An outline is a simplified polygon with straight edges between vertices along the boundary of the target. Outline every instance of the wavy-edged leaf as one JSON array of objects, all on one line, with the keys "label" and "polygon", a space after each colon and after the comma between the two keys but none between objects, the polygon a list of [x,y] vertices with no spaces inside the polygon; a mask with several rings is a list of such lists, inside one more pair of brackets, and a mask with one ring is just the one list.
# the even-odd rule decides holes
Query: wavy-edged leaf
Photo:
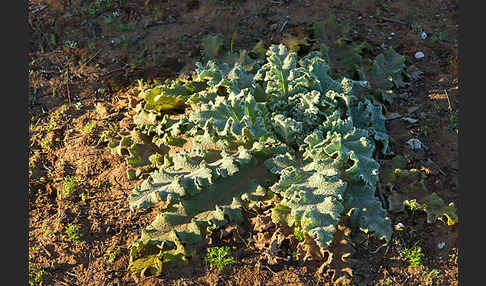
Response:
[{"label": "wavy-edged leaf", "polygon": [[423,207],[427,214],[427,223],[433,223],[442,218],[445,217],[447,218],[447,225],[455,225],[458,221],[458,217],[455,208],[454,203],[446,204],[435,192],[428,196],[423,199]]},{"label": "wavy-edged leaf", "polygon": [[288,48],[281,44],[279,45],[272,45],[267,51],[267,61],[255,75],[255,80],[264,80],[266,85],[265,89],[265,93],[269,96],[280,98],[285,98],[296,93],[307,91],[304,87],[308,83],[305,77],[303,69],[297,66],[297,57],[296,53],[289,53],[287,49]]},{"label": "wavy-edged leaf", "polygon": [[157,113],[170,110],[183,110],[185,107],[185,100],[192,94],[204,90],[207,86],[204,82],[198,81],[190,81],[180,78],[174,81],[155,86],[151,88],[147,88],[141,91],[141,95],[144,99],[145,102],[144,107],[145,111]]},{"label": "wavy-edged leaf", "polygon": [[352,118],[353,122],[356,127],[361,129],[365,129],[369,131],[374,140],[381,143],[381,151],[384,155],[389,153],[389,136],[388,136],[385,124],[386,119],[383,114],[383,109],[381,105],[376,105],[371,103],[371,101],[365,98],[364,100],[359,102],[356,107],[350,107],[348,114]]},{"label": "wavy-edged leaf", "polygon": [[227,141],[225,146],[232,146],[236,144],[244,145],[250,147],[254,142],[272,134],[267,125],[267,112],[265,108],[261,103],[257,103],[252,95],[246,89],[237,94],[231,93],[227,98],[223,97],[217,97],[214,103],[202,104],[199,110],[194,111],[190,116],[189,119],[195,126],[203,131],[202,136],[196,136],[194,141],[204,144],[221,140]]},{"label": "wavy-edged leaf", "polygon": [[346,166],[345,173],[357,181],[362,180],[366,183],[374,186],[378,180],[379,163],[372,157],[375,147],[374,142],[370,140],[368,131],[354,127],[351,120],[339,120],[327,122],[324,126],[328,129],[326,137],[324,137],[324,133],[321,129],[308,136],[304,141],[308,144],[303,158],[309,158],[313,160],[333,158],[335,162],[341,166]]},{"label": "wavy-edged leaf", "polygon": [[[133,248],[140,251],[142,246],[149,244],[155,244],[162,248],[165,243],[175,245],[180,244],[184,246],[183,257],[191,256],[196,245],[202,241],[205,235],[209,230],[220,227],[232,221],[238,222],[243,220],[241,211],[245,202],[262,199],[265,195],[265,191],[262,187],[268,174],[264,165],[255,160],[248,151],[241,149],[236,155],[222,154],[223,158],[213,163],[208,164],[202,161],[197,169],[193,172],[194,163],[185,164],[187,168],[182,168],[177,175],[171,174],[171,168],[166,172],[159,172],[152,175],[152,180],[146,180],[151,187],[143,192],[135,192],[131,198],[131,207],[140,207],[146,204],[155,204],[149,198],[153,198],[158,202],[165,202],[165,207],[152,223],[142,231],[141,238],[134,243]],[[167,180],[176,177],[177,181]],[[151,197],[152,193],[157,195]],[[134,259],[132,264],[138,260]]]},{"label": "wavy-edged leaf", "polygon": [[[310,164],[302,168],[291,166],[285,168],[279,171],[280,175],[280,180],[270,187],[271,191],[280,195],[282,199],[277,207],[273,210],[272,217],[276,222],[285,223],[291,226],[297,224],[305,231],[314,237],[319,247],[323,248],[328,246],[331,242],[342,212],[344,208],[342,204],[342,197],[346,187],[346,183],[339,179],[339,176],[329,176],[325,169],[332,169],[337,168],[331,160],[327,161],[321,161],[320,168],[315,169],[316,165]],[[283,157],[281,156],[276,159],[271,159],[267,160],[266,165],[275,171],[275,166],[281,165]]]},{"label": "wavy-edged leaf", "polygon": [[384,100],[391,103],[393,95],[392,88],[397,87],[403,87],[407,85],[403,80],[402,73],[405,67],[405,57],[397,53],[391,46],[389,49],[375,57],[375,58],[370,69],[361,69],[358,71],[364,79],[370,83],[372,89],[380,91],[380,93]]},{"label": "wavy-edged leaf", "polygon": [[344,197],[344,206],[346,214],[351,217],[351,222],[353,226],[358,228],[367,233],[372,231],[379,239],[384,239],[389,243],[393,231],[391,223],[386,211],[381,204],[381,203],[375,195],[375,187],[362,183],[349,184]]},{"label": "wavy-edged leaf", "polygon": [[210,35],[203,38],[202,39],[202,48],[201,53],[204,60],[207,61],[216,59],[220,56],[223,49],[224,43],[224,39],[222,35],[220,34],[216,34],[218,35]]}]

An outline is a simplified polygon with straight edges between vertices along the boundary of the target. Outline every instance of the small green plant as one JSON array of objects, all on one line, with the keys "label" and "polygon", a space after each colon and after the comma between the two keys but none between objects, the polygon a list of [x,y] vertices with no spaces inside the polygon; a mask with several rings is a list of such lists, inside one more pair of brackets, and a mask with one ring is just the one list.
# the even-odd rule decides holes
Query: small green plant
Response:
[{"label": "small green plant", "polygon": [[296,260],[297,258],[297,252],[295,251],[293,251],[292,254],[291,253],[293,259]]},{"label": "small green plant", "polygon": [[455,133],[458,133],[458,128],[457,115],[456,111],[452,111],[449,116],[450,124],[449,123],[448,128],[453,130],[457,132]]},{"label": "small green plant", "polygon": [[[48,124],[45,130],[48,132],[52,131],[56,126],[57,124],[56,120],[61,117],[58,115],[60,114],[55,113],[50,116]],[[53,91],[53,97],[55,94],[55,88]]]},{"label": "small green plant", "polygon": [[108,9],[114,7],[114,5],[113,0],[99,0],[95,2],[90,4],[90,5],[86,10],[85,8],[85,12],[87,12],[91,15],[94,15],[103,10]]},{"label": "small green plant", "polygon": [[44,235],[47,237],[51,237],[55,236],[54,231],[49,228],[47,224],[45,224],[43,228]]},{"label": "small green plant", "polygon": [[237,35],[237,31],[235,30],[232,35],[231,41],[230,44],[230,53],[233,54],[234,52],[234,42]]},{"label": "small green plant", "polygon": [[81,233],[78,225],[72,224],[73,223],[68,223],[65,228],[66,235],[64,235],[64,237],[67,241],[74,242],[79,242]]},{"label": "small green plant", "polygon": [[44,276],[47,272],[43,269],[42,269],[35,265],[29,262],[29,286],[40,285],[44,277]]},{"label": "small green plant", "polygon": [[410,266],[414,267],[423,265],[422,264],[422,260],[425,256],[423,252],[421,247],[417,244],[419,243],[417,241],[412,247],[404,249],[400,252],[401,257],[403,258],[410,263]]},{"label": "small green plant", "polygon": [[89,42],[87,48],[88,46],[89,51],[93,51],[95,48],[95,44],[91,42]]},{"label": "small green plant", "polygon": [[426,273],[425,274],[424,279],[425,285],[432,285],[434,280],[434,279],[438,277],[440,273],[440,271],[436,269],[433,269]]},{"label": "small green plant", "polygon": [[453,260],[457,257],[456,253],[453,253],[448,256]]},{"label": "small green plant", "polygon": [[63,178],[63,191],[66,196],[70,196],[77,186],[79,184],[74,176],[68,176],[70,177]]},{"label": "small green plant", "polygon": [[363,246],[366,248],[370,247],[369,246],[369,238],[365,239],[363,242]]},{"label": "small green plant", "polygon": [[52,143],[52,138],[48,137],[44,137],[41,141],[40,144],[42,149],[45,149],[50,147]]},{"label": "small green plant", "polygon": [[113,23],[114,19],[115,18],[111,15],[103,15],[104,22],[109,24]]},{"label": "small green plant", "polygon": [[447,36],[445,32],[443,31],[438,34],[440,35],[437,35],[435,34],[430,37],[431,41],[435,42],[439,42],[444,40],[446,37]]},{"label": "small green plant", "polygon": [[408,207],[414,216],[417,212],[424,210],[424,208],[418,204],[416,200],[411,200],[407,202]]},{"label": "small green plant", "polygon": [[54,34],[51,34],[50,37],[50,43],[54,46],[56,46],[57,42],[56,43],[56,38]]},{"label": "small green plant", "polygon": [[81,127],[81,132],[85,135],[87,135],[91,133],[97,126],[97,122],[93,120],[92,120],[85,125]]},{"label": "small green plant", "polygon": [[133,22],[132,22],[125,24],[117,22],[114,23],[116,27],[119,32],[124,32],[131,31],[135,30],[136,26],[137,25]]},{"label": "small green plant", "polygon": [[119,255],[121,252],[121,251],[120,247],[110,247],[106,252],[108,259],[107,259],[109,263],[113,263]]},{"label": "small green plant", "polygon": [[155,7],[153,8],[154,12],[154,16],[156,21],[159,21],[162,17],[163,15],[161,7]]},{"label": "small green plant", "polygon": [[294,230],[294,235],[298,241],[303,241],[305,238],[305,232],[301,229],[297,227]]},{"label": "small green plant", "polygon": [[391,278],[388,277],[384,282],[384,284],[385,286],[389,286],[393,285],[393,280],[392,282]]},{"label": "small green plant", "polygon": [[66,40],[64,43],[65,46],[71,48],[76,48],[78,47],[78,43],[76,41],[70,40]]},{"label": "small green plant", "polygon": [[203,261],[214,264],[217,268],[221,270],[222,269],[227,265],[235,263],[233,257],[229,256],[231,252],[230,248],[227,246],[223,246],[225,247],[213,247],[208,249],[208,252],[205,257]]},{"label": "small green plant", "polygon": [[424,126],[422,129],[422,133],[426,138],[428,135],[428,130],[427,126]]}]

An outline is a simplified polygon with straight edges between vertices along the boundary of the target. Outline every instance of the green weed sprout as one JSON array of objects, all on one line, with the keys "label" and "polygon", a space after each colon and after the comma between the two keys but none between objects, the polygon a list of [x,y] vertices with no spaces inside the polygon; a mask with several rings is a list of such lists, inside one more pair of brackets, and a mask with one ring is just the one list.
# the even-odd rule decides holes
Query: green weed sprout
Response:
[{"label": "green weed sprout", "polygon": [[411,248],[407,248],[401,251],[400,253],[403,258],[409,262],[411,267],[421,266],[422,264],[422,260],[425,256],[422,250],[422,248],[415,243]]},{"label": "green weed sprout", "polygon": [[232,264],[235,262],[234,261],[233,257],[229,256],[231,251],[229,247],[227,246],[223,246],[225,247],[217,247],[209,248],[204,260],[206,262],[214,264],[218,269],[222,270],[226,265]]},{"label": "green weed sprout", "polygon": [[43,279],[45,274],[47,273],[45,270],[40,268],[33,264],[32,265],[29,261],[29,286],[40,285]]},{"label": "green weed sprout", "polygon": [[67,236],[65,236],[66,240],[67,240],[71,242],[79,242],[80,240],[80,230],[78,226],[74,224],[70,223],[68,224],[67,224],[65,228]]},{"label": "green weed sprout", "polygon": [[78,184],[76,178],[73,176],[69,176],[71,177],[64,178],[63,181],[63,186],[64,194],[68,196],[71,195],[71,194],[77,186]]},{"label": "green weed sprout", "polygon": [[298,228],[295,228],[294,231],[294,235],[298,241],[303,241],[305,238],[305,233],[302,229]]}]

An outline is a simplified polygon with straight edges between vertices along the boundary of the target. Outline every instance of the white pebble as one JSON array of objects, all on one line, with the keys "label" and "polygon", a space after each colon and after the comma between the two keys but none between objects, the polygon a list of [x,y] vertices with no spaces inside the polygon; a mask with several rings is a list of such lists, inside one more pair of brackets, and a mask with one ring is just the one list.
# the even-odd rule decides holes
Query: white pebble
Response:
[{"label": "white pebble", "polygon": [[411,138],[406,142],[411,150],[417,150],[421,149],[423,145],[421,141],[415,138]]},{"label": "white pebble", "polygon": [[422,31],[421,36],[422,40],[425,40],[427,37],[427,33],[423,32]]},{"label": "white pebble", "polygon": [[411,118],[409,117],[402,117],[401,119],[408,122],[412,124],[416,123],[418,120],[418,119]]},{"label": "white pebble", "polygon": [[406,227],[405,226],[403,223],[399,222],[399,223],[395,225],[395,229],[398,230],[402,230]]},{"label": "white pebble", "polygon": [[419,59],[424,57],[424,53],[419,51],[419,53],[418,51],[415,55],[415,58]]}]

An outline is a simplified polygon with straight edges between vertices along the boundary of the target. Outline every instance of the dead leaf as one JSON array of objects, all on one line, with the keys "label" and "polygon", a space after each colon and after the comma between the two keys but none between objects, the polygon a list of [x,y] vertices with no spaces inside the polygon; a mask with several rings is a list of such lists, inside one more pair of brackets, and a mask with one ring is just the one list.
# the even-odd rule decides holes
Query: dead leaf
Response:
[{"label": "dead leaf", "polygon": [[352,261],[349,257],[354,253],[354,249],[348,241],[351,230],[347,227],[341,224],[337,226],[338,229],[335,233],[333,242],[329,248],[329,252],[333,254],[329,256],[327,261],[322,264],[318,271],[323,275],[329,277],[333,283],[331,285],[349,285],[352,280],[353,274],[351,266]]},{"label": "dead leaf", "polygon": [[304,239],[304,241],[300,242],[297,247],[297,259],[300,261],[319,261],[323,260],[324,257],[323,252],[320,248],[316,243],[315,240],[306,235]]},{"label": "dead leaf", "polygon": [[253,218],[250,218],[250,220],[253,225],[253,230],[257,232],[262,232],[266,231],[275,225],[272,221],[270,216],[267,216],[259,215]]}]

